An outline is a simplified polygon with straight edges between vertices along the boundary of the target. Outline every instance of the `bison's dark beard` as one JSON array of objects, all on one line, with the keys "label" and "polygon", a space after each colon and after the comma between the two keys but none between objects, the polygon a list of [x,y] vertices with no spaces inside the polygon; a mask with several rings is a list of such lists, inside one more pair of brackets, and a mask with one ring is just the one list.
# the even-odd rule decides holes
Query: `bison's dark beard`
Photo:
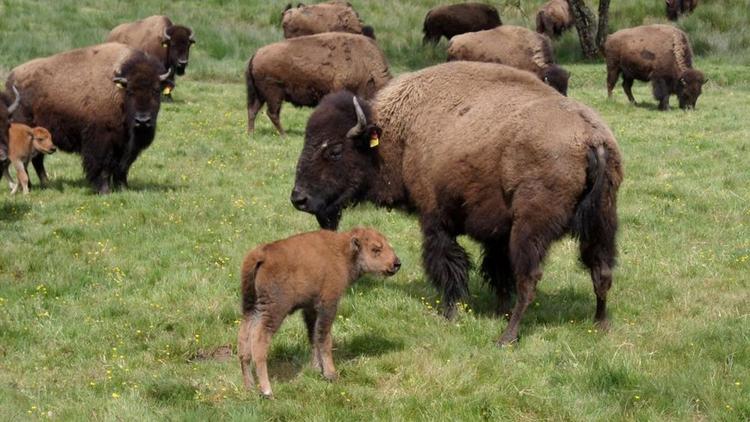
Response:
[{"label": "bison's dark beard", "polygon": [[316,219],[318,222],[319,226],[323,229],[336,231],[338,227],[340,220],[342,216],[342,210],[339,208],[335,209],[327,208],[323,211],[315,214]]},{"label": "bison's dark beard", "polygon": [[361,189],[357,186],[351,186],[337,199],[331,203],[314,212],[317,220],[321,228],[329,230],[337,230],[342,214],[343,209],[361,202]]}]

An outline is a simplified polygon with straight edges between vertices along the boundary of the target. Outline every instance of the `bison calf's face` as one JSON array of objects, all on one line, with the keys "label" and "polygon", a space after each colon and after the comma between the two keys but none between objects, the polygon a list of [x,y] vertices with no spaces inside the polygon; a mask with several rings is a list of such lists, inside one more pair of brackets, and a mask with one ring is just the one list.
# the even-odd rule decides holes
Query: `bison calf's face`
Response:
[{"label": "bison calf's face", "polygon": [[684,71],[677,83],[677,94],[681,110],[682,109],[694,109],[698,98],[702,92],[702,87],[706,80],[702,72],[691,69]]},{"label": "bison calf's face", "polygon": [[295,208],[315,215],[322,228],[334,230],[338,227],[342,209],[346,206],[360,201],[374,177],[379,161],[377,150],[382,129],[366,122],[371,113],[368,105],[355,97],[349,92],[345,91],[326,96],[310,117],[306,130],[304,146],[297,165],[295,185],[290,198]]},{"label": "bison calf's face", "polygon": [[189,52],[190,48],[195,42],[193,31],[189,28],[179,25],[175,25],[165,29],[163,36],[163,46],[168,48],[168,63],[174,70],[177,75],[184,75],[187,66],[189,61]]},{"label": "bison calf's face", "polygon": [[125,92],[123,102],[127,123],[130,128],[141,130],[152,130],[155,126],[161,100],[161,92],[172,81],[168,81],[169,71],[161,75],[158,73],[164,69],[155,62],[140,62],[128,69],[123,70],[113,78],[113,82]]},{"label": "bison calf's face", "polygon": [[401,263],[395,252],[384,236],[375,230],[369,229],[357,228],[352,231],[352,247],[357,257],[357,264],[362,273],[371,273],[391,276],[397,273],[401,266]]},{"label": "bison calf's face", "polygon": [[36,127],[31,130],[31,135],[33,147],[36,151],[40,151],[44,154],[51,154],[55,152],[56,148],[52,141],[52,137],[50,133],[47,129],[40,127]]}]

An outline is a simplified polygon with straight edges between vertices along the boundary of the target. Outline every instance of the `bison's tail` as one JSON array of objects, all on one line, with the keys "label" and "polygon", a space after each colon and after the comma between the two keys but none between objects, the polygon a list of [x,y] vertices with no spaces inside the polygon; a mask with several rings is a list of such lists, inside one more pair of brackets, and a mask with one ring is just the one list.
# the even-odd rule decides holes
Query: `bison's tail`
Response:
[{"label": "bison's tail", "polygon": [[600,263],[605,263],[612,269],[615,264],[616,252],[615,237],[617,229],[616,196],[619,183],[619,175],[616,171],[615,157],[611,157],[609,152],[605,146],[601,145],[596,147],[590,147],[587,153],[586,188],[575,210],[571,229],[574,236],[579,237],[581,244],[581,259],[586,266],[591,268]]},{"label": "bison's tail", "polygon": [[262,251],[255,250],[247,255],[243,263],[241,271],[241,281],[242,311],[245,316],[253,312],[257,296],[255,288],[255,278],[260,267],[263,262],[263,255]]}]

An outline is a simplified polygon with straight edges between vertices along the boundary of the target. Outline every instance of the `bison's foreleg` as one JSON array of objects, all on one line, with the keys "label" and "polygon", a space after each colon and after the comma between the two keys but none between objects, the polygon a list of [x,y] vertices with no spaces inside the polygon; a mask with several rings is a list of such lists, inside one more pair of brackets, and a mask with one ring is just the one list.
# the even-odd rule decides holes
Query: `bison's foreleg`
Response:
[{"label": "bison's foreleg", "polygon": [[484,276],[498,297],[498,313],[509,319],[512,303],[512,294],[515,289],[515,281],[507,244],[509,239],[506,237],[499,240],[484,243],[483,257],[481,269]]},{"label": "bison's foreleg", "polygon": [[32,163],[35,170],[39,178],[41,187],[48,185],[49,179],[46,170],[44,166],[44,154],[39,154],[32,158]]},{"label": "bison's foreleg", "polygon": [[669,98],[670,92],[669,87],[666,81],[662,78],[653,78],[652,81],[652,89],[654,98],[658,101],[658,109],[664,111],[669,109]]},{"label": "bison's foreleg", "polygon": [[456,315],[456,302],[468,296],[468,272],[470,264],[467,253],[458,243],[455,238],[443,229],[432,224],[423,222],[422,227],[424,240],[423,245],[423,260],[425,269],[433,285],[442,293],[443,305],[443,315],[450,320]]}]

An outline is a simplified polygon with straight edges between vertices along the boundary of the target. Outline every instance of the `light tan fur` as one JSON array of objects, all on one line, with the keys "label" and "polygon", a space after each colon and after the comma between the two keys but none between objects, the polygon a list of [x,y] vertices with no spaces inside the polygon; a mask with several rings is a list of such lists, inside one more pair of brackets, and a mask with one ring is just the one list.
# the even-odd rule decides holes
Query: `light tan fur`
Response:
[{"label": "light tan fur", "polygon": [[[567,0],[551,0],[540,7],[537,13],[546,15],[548,22],[552,22],[556,30],[552,28],[546,28],[546,34],[551,37],[558,35],[560,33],[573,26],[575,22],[573,14],[572,14]],[[539,22],[539,16],[536,21]]]},{"label": "light tan fur", "polygon": [[333,1],[333,2],[322,3],[311,5],[303,5],[289,9],[283,13],[282,24],[285,39],[292,38],[301,36],[327,32],[345,32],[357,34],[361,34],[363,29],[361,21],[352,7],[344,2]]},{"label": "light tan fur", "polygon": [[155,15],[138,21],[120,24],[111,31],[107,37],[106,42],[119,42],[131,46],[139,46],[139,49],[157,58],[162,63],[167,63],[167,47],[163,45],[163,34],[166,28],[173,26],[172,22],[167,16],[159,15]]},{"label": "light tan fur", "polygon": [[272,397],[272,392],[267,369],[267,356],[271,338],[278,329],[286,316],[298,309],[302,309],[309,340],[313,348],[313,366],[322,371],[325,378],[333,381],[337,376],[333,361],[331,327],[335,318],[338,302],[350,284],[365,273],[392,275],[400,268],[400,261],[384,236],[375,230],[367,228],[356,228],[348,232],[337,232],[322,230],[297,235],[283,240],[261,245],[248,252],[241,267],[243,314],[238,336],[239,357],[245,388],[254,389],[254,379],[247,363],[252,359],[258,379],[261,393],[267,397]]},{"label": "light tan fur", "polygon": [[678,77],[687,69],[692,67],[691,58],[692,52],[685,33],[679,29],[670,25],[656,24],[635,27],[620,30],[609,36],[605,44],[605,49],[607,56],[614,55],[618,56],[622,59],[633,61],[646,52],[655,56],[656,60],[645,62],[650,63],[650,67],[646,69],[639,69],[641,74],[668,75],[674,75]]},{"label": "light tan fur", "polygon": [[54,153],[56,149],[52,141],[51,134],[45,128],[39,127],[32,128],[26,125],[18,123],[11,123],[9,131],[9,147],[8,158],[16,171],[18,183],[14,183],[9,171],[9,167],[5,167],[4,174],[8,180],[12,195],[17,192],[19,185],[21,186],[24,194],[28,194],[29,190],[28,183],[29,180],[26,168],[31,158],[40,153],[45,154],[50,154]]}]

